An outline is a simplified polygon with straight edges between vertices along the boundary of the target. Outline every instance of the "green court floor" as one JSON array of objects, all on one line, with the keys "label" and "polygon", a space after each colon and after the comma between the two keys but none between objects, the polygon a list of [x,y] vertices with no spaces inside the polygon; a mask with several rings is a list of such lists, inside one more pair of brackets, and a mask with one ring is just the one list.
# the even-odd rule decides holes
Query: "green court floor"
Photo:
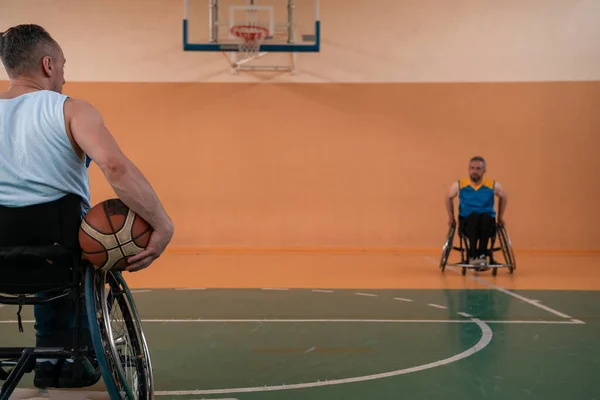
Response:
[{"label": "green court floor", "polygon": [[[158,399],[462,399],[600,399],[600,388],[597,377],[600,370],[600,292],[574,291],[536,291],[502,292],[497,290],[312,290],[226,289],[166,290],[134,290],[137,305],[144,320],[144,327],[151,351]],[[0,334],[3,346],[32,344],[33,325],[27,321],[24,334],[19,334],[16,324],[7,322],[16,319],[16,307],[0,307]],[[31,378],[22,380],[22,387],[31,387]],[[26,309],[24,318],[31,322],[31,309]],[[103,391],[102,384],[89,390]]]}]

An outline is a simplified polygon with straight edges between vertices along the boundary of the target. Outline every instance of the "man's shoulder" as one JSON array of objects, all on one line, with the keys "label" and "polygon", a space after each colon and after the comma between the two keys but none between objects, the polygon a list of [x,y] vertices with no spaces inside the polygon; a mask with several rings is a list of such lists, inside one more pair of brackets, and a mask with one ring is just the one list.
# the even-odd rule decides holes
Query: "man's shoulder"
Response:
[{"label": "man's shoulder", "polygon": [[496,181],[492,179],[486,179],[488,178],[484,179],[483,180],[482,185],[488,188],[493,189],[494,189],[496,182]]},{"label": "man's shoulder", "polygon": [[68,118],[76,114],[82,114],[97,113],[96,108],[90,103],[82,99],[68,97],[65,102],[65,112]]},{"label": "man's shoulder", "polygon": [[468,178],[461,178],[459,179],[458,180],[458,185],[460,189],[462,189],[468,186],[470,186],[470,179]]},{"label": "man's shoulder", "polygon": [[67,96],[67,104],[68,104],[75,107],[94,108],[94,106],[89,102],[83,99]]}]

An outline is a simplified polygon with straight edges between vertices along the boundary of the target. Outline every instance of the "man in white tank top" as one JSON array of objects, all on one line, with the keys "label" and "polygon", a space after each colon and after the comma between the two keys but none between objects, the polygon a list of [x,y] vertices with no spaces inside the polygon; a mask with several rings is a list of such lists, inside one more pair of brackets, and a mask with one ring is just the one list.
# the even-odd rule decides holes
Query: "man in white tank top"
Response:
[{"label": "man in white tank top", "polygon": [[[132,273],[147,267],[162,254],[173,235],[173,224],[147,180],[134,164],[124,155],[113,137],[104,124],[101,114],[89,103],[63,95],[65,57],[59,45],[42,27],[35,25],[18,25],[0,34],[0,58],[10,79],[8,91],[0,93],[0,206],[16,208],[51,202],[69,194],[81,197],[82,216],[90,207],[86,157],[96,163],[120,199],[131,209],[147,221],[155,229],[146,249],[128,260],[132,264],[126,269]],[[36,318],[45,312],[43,307],[37,307]],[[36,326],[39,336],[42,323],[38,320]],[[0,230],[3,223],[0,219]]]}]

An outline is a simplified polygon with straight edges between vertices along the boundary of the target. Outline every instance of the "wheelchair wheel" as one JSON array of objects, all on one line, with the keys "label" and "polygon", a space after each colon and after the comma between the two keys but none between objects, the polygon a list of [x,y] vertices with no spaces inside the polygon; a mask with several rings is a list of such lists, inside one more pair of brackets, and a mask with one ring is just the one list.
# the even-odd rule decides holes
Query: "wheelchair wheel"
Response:
[{"label": "wheelchair wheel", "polygon": [[501,245],[502,252],[506,263],[510,265],[508,268],[511,274],[516,268],[516,262],[509,235],[503,225],[498,227],[499,238]]},{"label": "wheelchair wheel", "polygon": [[452,250],[454,236],[456,228],[456,226],[454,223],[450,228],[445,242],[443,247],[442,252],[440,263],[440,267],[443,273],[444,271],[450,254]]},{"label": "wheelchair wheel", "polygon": [[89,265],[86,271],[85,282],[85,298],[86,308],[93,344],[97,359],[104,382],[111,399],[138,400],[154,398],[154,387],[151,360],[141,324],[132,296],[120,272],[100,271]]}]

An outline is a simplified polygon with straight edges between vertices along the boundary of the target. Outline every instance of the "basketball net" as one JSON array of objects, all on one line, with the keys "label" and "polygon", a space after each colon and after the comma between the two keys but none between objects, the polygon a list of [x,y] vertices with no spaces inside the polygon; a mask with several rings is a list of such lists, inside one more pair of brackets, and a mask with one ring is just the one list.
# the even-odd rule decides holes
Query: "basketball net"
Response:
[{"label": "basketball net", "polygon": [[256,15],[258,14],[257,10],[249,10],[246,23],[242,25],[233,25],[230,33],[243,40],[238,44],[239,52],[241,53],[248,59],[255,59],[259,54],[260,46],[264,40],[269,34],[269,30],[258,23]]}]

